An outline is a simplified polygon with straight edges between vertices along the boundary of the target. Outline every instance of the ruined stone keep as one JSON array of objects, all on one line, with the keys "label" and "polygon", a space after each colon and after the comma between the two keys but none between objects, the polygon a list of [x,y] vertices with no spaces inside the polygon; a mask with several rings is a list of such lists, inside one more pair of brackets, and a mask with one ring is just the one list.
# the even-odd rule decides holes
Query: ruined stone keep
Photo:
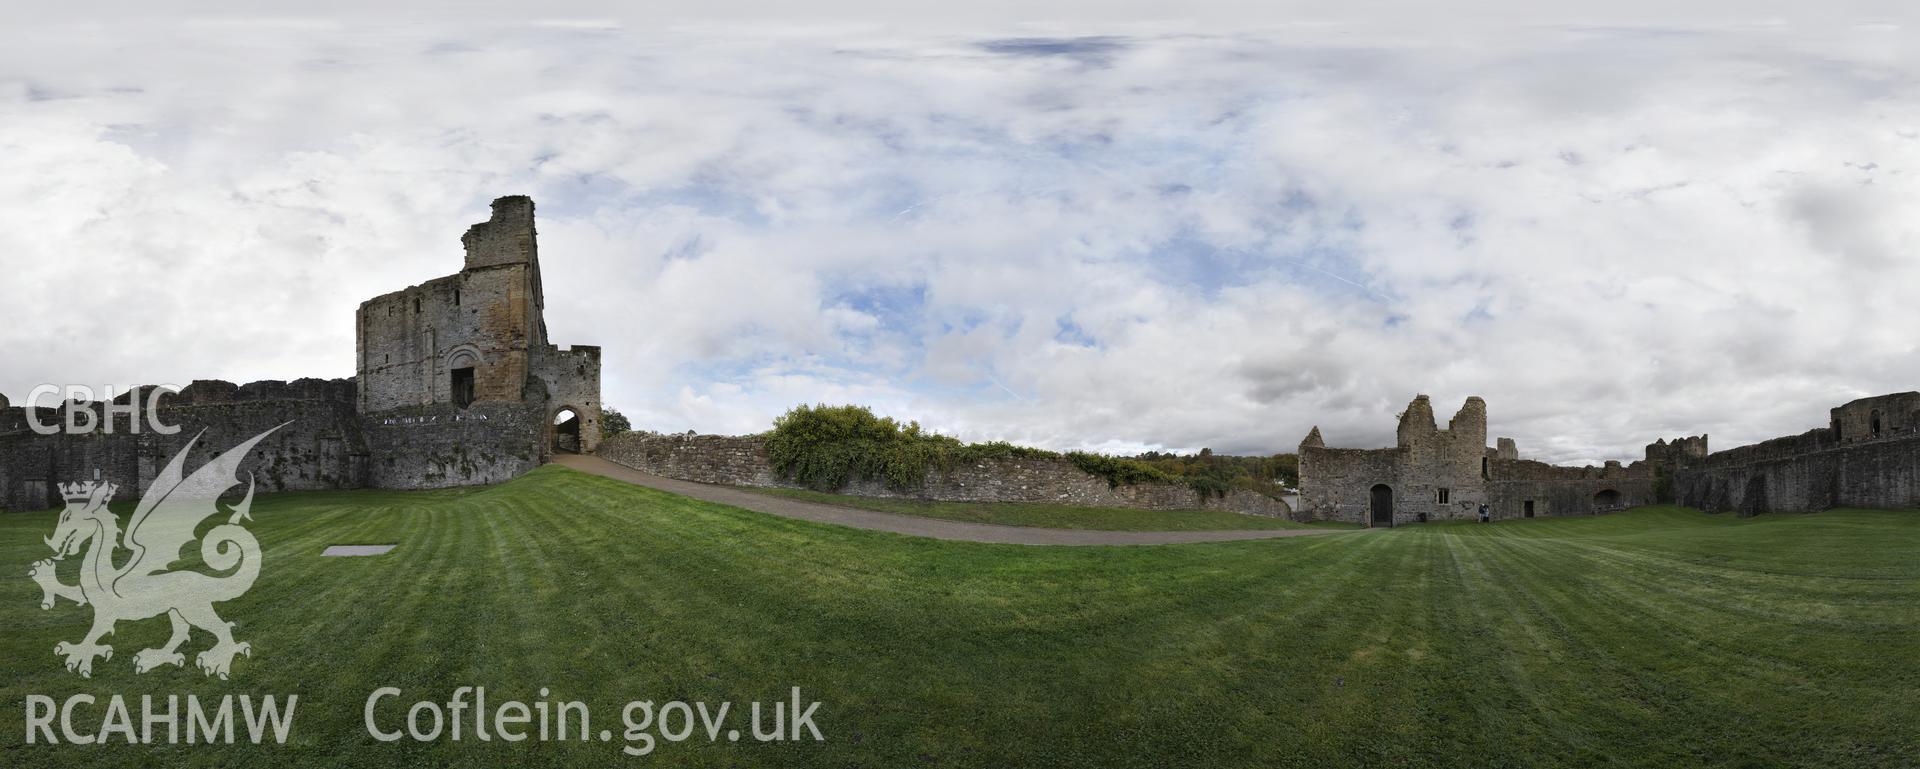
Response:
[{"label": "ruined stone keep", "polygon": [[[601,442],[600,349],[591,346],[555,347],[548,339],[532,200],[522,195],[495,199],[490,218],[465,232],[463,268],[457,273],[368,300],[355,315],[357,375],[350,379],[257,382],[241,386],[217,380],[197,380],[177,393],[160,395],[160,421],[183,428],[174,435],[135,431],[127,418],[98,403],[68,403],[29,410],[0,398],[0,510],[40,510],[59,502],[54,485],[90,476],[93,471],[128,490],[143,489],[173,455],[204,429],[189,464],[205,463],[217,452],[282,423],[290,423],[258,445],[240,472],[254,474],[262,491],[355,488],[427,488],[502,482],[536,467],[556,452],[591,452]],[[100,427],[85,435],[41,435],[28,428],[29,417],[42,424],[61,423],[71,409],[92,410]],[[149,387],[132,393],[144,402]]]}]

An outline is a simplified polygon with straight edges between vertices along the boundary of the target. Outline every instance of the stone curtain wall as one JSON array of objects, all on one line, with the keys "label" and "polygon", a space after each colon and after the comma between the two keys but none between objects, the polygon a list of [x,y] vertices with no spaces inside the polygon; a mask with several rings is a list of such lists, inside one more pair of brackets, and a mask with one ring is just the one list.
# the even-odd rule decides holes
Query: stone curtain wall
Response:
[{"label": "stone curtain wall", "polygon": [[[1182,484],[1142,484],[1111,486],[1105,479],[1089,475],[1067,460],[1006,458],[964,464],[944,473],[932,469],[922,487],[911,493],[900,493],[879,482],[853,482],[842,492],[859,496],[965,502],[1028,502],[1164,510],[1209,509],[1270,517],[1291,518],[1291,510],[1283,501],[1253,492],[1233,491],[1226,496],[1203,499],[1194,490]],[[775,477],[763,438],[756,436],[717,436],[631,432],[605,440],[596,454],[609,461],[671,478],[708,483],[763,487],[802,488]]]},{"label": "stone curtain wall", "polygon": [[502,483],[538,467],[544,460],[546,414],[539,404],[500,402],[478,402],[463,410],[448,403],[394,410],[359,418],[371,456],[365,484],[373,488],[418,489]]},{"label": "stone curtain wall", "polygon": [[[163,395],[159,407],[161,422],[182,428],[173,435],[132,431],[124,416],[116,418],[112,434],[100,428],[87,435],[40,435],[29,430],[25,407],[0,410],[0,511],[42,510],[64,504],[54,485],[91,479],[96,468],[104,480],[119,485],[118,500],[135,500],[180,449],[204,431],[186,463],[188,473],[236,444],[278,425],[291,422],[254,448],[239,470],[243,483],[250,472],[263,492],[360,487],[365,482],[367,448],[360,434],[353,381],[306,379],[292,382],[266,381],[239,386],[219,380],[198,380],[175,395]],[[61,409],[40,408],[36,418],[43,423],[64,422]],[[81,405],[101,416],[103,403]]]},{"label": "stone curtain wall", "polygon": [[1905,509],[1920,507],[1920,391],[1861,398],[1830,410],[1829,427],[1707,455],[1704,436],[1684,452],[1669,451],[1676,502],[1712,512],[1733,511],[1745,516],[1773,512],[1813,512],[1834,507]]},{"label": "stone curtain wall", "polygon": [[[357,414],[353,379],[262,381],[241,386],[218,380],[198,380],[175,395],[161,396],[161,422],[182,428],[174,435],[131,431],[124,417],[118,418],[111,434],[99,429],[85,435],[40,435],[28,429],[25,408],[0,409],[0,511],[42,510],[63,504],[54,485],[90,479],[97,468],[103,479],[121,486],[120,499],[134,499],[187,442],[206,431],[187,459],[188,473],[236,444],[283,423],[289,423],[256,447],[241,468],[242,479],[252,472],[261,492],[364,488],[432,488],[500,483],[538,467],[544,460],[546,414],[541,404],[482,402],[464,410],[442,404],[390,411],[373,417]],[[62,411],[43,407],[36,416],[41,423],[62,423]],[[104,411],[101,403],[84,405],[97,415]]]},{"label": "stone curtain wall", "polygon": [[[1624,467],[1618,462],[1609,462],[1603,467],[1565,467],[1528,460],[1496,459],[1491,460],[1491,480],[1488,484],[1490,513],[1495,519],[1526,518],[1526,501],[1534,502],[1534,517],[1596,514],[1655,503],[1654,464],[1639,461]],[[1613,501],[1603,503],[1599,496],[1610,491],[1618,495]]]},{"label": "stone curtain wall", "polygon": [[684,434],[660,434],[641,431],[632,431],[604,440],[595,455],[613,462],[666,477],[703,483],[761,487],[800,487],[779,480],[774,474],[763,438],[756,436],[727,436]]},{"label": "stone curtain wall", "polygon": [[1773,512],[1812,512],[1835,507],[1907,509],[1920,507],[1920,431],[1909,430],[1856,440],[1836,439],[1830,427],[1708,455],[1704,460],[1683,465],[1676,474],[1674,487],[1677,503],[1713,512],[1733,511],[1745,516]]}]

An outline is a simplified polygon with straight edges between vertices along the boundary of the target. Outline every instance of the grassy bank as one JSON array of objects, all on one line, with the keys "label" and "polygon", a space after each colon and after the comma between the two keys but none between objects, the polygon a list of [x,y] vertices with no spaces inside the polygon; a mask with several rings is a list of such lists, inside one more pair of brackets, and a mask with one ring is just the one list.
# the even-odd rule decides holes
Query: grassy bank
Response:
[{"label": "grassy bank", "polygon": [[1310,528],[1360,528],[1354,525],[1326,523],[1307,524],[1218,510],[1159,510],[1032,503],[1001,503],[947,502],[868,497],[793,489],[740,487],[749,491],[793,499],[906,515],[979,523],[1033,527],[1122,531],[1259,530]]},{"label": "grassy bank", "polygon": [[[91,611],[68,604],[42,612],[26,566],[45,555],[52,514],[0,515],[0,622],[0,697],[12,711],[0,733],[0,762],[8,766],[405,766],[1140,766],[1913,766],[1920,752],[1920,514],[1849,511],[1741,520],[1674,509],[1484,525],[1423,525],[1361,535],[1162,547],[1054,548],[939,542],[818,525],[722,507],[551,467],[497,488],[439,492],[331,492],[262,496],[252,527],[268,552],[258,584],[220,609],[254,650],[226,683],[172,667],[136,677],[131,654],[164,640],[164,620],[125,623],[109,640],[118,653],[88,681],[63,671],[51,649],[84,633]],[[300,694],[294,733],[287,746],[23,746],[20,709],[26,694]],[[381,685],[406,691],[382,716],[390,729],[414,700],[443,701],[461,685],[485,685],[491,698],[584,700],[613,742],[376,742],[361,725],[366,695]],[[669,742],[642,760],[620,755],[620,704],[630,700],[772,701],[796,686],[817,701],[825,743]],[[326,544],[386,542],[400,549],[376,558],[321,559]],[[190,658],[209,642],[198,632],[184,649]]]}]

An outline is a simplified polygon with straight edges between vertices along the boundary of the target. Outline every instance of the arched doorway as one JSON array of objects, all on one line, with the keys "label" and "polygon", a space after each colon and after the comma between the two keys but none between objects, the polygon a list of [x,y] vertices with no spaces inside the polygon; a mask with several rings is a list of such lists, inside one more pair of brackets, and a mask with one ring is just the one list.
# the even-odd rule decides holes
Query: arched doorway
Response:
[{"label": "arched doorway", "polygon": [[457,407],[463,409],[468,408],[476,399],[476,369],[479,362],[479,354],[471,349],[459,349],[448,356],[447,362],[449,394],[451,402]]},{"label": "arched doorway", "polygon": [[1621,494],[1615,490],[1609,489],[1597,493],[1594,498],[1594,506],[1596,510],[1610,510],[1618,508],[1620,505]]},{"label": "arched doorway", "polygon": [[1371,525],[1391,527],[1393,523],[1393,493],[1390,487],[1383,484],[1372,486],[1371,493]]},{"label": "arched doorway", "polygon": [[564,407],[555,414],[550,431],[552,436],[550,444],[554,453],[579,453],[581,448],[580,433],[580,414],[572,407]]}]

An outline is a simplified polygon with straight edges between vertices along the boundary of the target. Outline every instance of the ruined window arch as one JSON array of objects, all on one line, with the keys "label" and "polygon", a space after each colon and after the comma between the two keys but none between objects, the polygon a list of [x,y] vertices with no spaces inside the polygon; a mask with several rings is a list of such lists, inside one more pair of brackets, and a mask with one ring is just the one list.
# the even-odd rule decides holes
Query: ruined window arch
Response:
[{"label": "ruined window arch", "polygon": [[1490,480],[1490,458],[1483,456],[1482,458],[1481,475],[1484,480]]},{"label": "ruined window arch", "polygon": [[1879,410],[1872,410],[1869,416],[1869,435],[1873,437],[1878,437],[1882,431],[1882,425],[1881,414]]}]

